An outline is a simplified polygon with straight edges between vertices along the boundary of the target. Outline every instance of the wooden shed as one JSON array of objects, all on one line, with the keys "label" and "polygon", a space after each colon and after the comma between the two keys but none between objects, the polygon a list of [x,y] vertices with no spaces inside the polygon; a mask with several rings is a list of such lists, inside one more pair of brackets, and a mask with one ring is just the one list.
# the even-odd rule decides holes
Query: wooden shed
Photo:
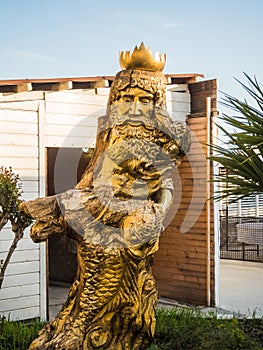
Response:
[{"label": "wooden shed", "polygon": [[[84,147],[94,147],[97,125],[97,118],[105,113],[109,90],[113,76],[99,77],[16,80],[0,81],[0,166],[12,167],[13,171],[19,175],[22,186],[24,199],[28,200],[60,192],[76,184],[88,159],[82,151]],[[216,272],[218,255],[217,234],[214,229],[214,204],[206,199],[213,193],[213,186],[207,182],[213,169],[207,158],[209,149],[205,145],[213,136],[212,117],[217,114],[217,91],[216,80],[198,81],[200,74],[167,74],[167,107],[173,118],[187,121],[191,130],[193,143],[189,154],[185,157],[175,178],[176,197],[174,205],[170,212],[165,231],[161,237],[160,248],[155,257],[154,271],[160,295],[180,301],[200,305],[216,305]],[[8,267],[0,294],[0,314],[8,316],[12,319],[27,319],[36,317],[47,318],[48,279],[63,283],[70,283],[76,262],[74,258],[74,246],[62,241],[45,243],[36,244],[31,241],[27,228],[24,238],[20,241]],[[0,261],[5,259],[14,235],[8,223],[0,234]],[[63,253],[57,255],[58,246]]]}]

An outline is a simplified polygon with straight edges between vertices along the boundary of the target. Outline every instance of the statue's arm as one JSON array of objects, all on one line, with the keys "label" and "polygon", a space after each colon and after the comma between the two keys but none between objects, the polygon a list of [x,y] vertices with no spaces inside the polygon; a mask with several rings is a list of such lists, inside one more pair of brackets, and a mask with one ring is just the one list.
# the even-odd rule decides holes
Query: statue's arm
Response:
[{"label": "statue's arm", "polygon": [[21,203],[21,209],[27,216],[31,217],[35,221],[31,229],[30,236],[34,242],[38,242],[45,241],[49,235],[62,235],[67,233],[67,228],[64,220],[61,214],[59,206],[57,202],[56,196],[49,196],[51,197],[38,198],[34,200]]}]

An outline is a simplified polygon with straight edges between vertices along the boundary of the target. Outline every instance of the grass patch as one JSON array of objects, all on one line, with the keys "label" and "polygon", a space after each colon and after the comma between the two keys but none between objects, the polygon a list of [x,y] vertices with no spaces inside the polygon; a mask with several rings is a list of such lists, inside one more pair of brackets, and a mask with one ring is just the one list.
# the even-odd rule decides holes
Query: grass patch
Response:
[{"label": "grass patch", "polygon": [[263,319],[238,319],[234,317],[230,319],[226,319],[218,318],[216,313],[210,313],[205,315],[200,311],[193,308],[179,308],[169,309],[162,308],[156,310],[156,319],[157,319],[154,343],[146,350],[242,350],[263,350]]},{"label": "grass patch", "polygon": [[10,321],[4,317],[0,317],[0,350],[26,350],[31,342],[37,335],[38,331],[46,324],[37,320],[33,320],[25,322],[21,321]]},{"label": "grass patch", "polygon": [[[147,350],[247,350],[263,350],[263,319],[242,319],[236,318],[226,319],[218,318],[215,313],[204,314],[200,311],[193,308],[175,308],[171,309],[159,308],[156,311],[156,317],[157,321],[154,342]],[[34,320],[29,322],[15,321],[10,321],[4,318],[0,318],[0,350],[26,350],[33,339],[36,338],[38,331],[43,327],[45,323]]]}]

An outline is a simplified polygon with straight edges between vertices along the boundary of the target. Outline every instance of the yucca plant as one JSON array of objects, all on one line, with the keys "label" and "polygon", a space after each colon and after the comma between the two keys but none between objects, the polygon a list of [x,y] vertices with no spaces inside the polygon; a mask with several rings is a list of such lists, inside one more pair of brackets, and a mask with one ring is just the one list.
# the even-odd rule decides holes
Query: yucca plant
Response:
[{"label": "yucca plant", "polygon": [[225,93],[222,104],[233,112],[233,115],[223,114],[220,120],[223,122],[216,124],[224,136],[224,143],[212,144],[211,147],[214,154],[209,158],[225,168],[225,172],[215,176],[214,181],[218,182],[222,184],[220,191],[216,193],[214,198],[218,200],[231,196],[234,201],[253,194],[263,193],[263,91],[255,76],[253,79],[248,74],[244,73],[248,83],[245,84],[238,80],[241,85],[249,96],[250,102],[245,99],[241,100]]}]

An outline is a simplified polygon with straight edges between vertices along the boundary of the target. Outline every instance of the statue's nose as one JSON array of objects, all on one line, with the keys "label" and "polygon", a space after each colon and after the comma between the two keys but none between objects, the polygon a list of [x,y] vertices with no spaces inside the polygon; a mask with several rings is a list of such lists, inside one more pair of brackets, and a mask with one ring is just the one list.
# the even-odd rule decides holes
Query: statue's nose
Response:
[{"label": "statue's nose", "polygon": [[130,113],[133,115],[140,115],[141,113],[140,107],[140,103],[138,101],[134,101],[131,105],[130,109]]}]

